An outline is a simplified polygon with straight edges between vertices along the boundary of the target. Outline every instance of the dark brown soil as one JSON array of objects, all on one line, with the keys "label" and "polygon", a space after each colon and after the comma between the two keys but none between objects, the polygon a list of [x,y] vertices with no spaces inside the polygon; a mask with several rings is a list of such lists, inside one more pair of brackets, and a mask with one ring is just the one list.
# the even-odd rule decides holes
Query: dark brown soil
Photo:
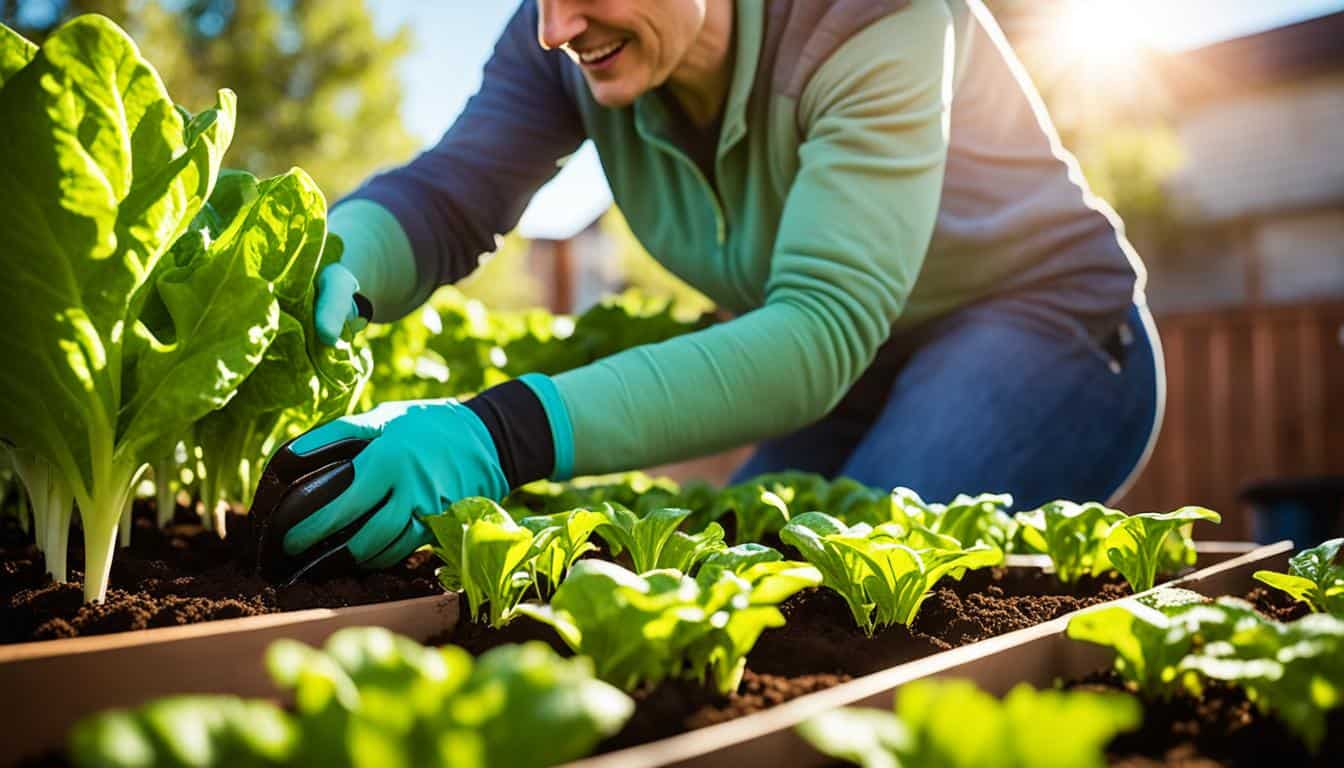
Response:
[{"label": "dark brown soil", "polygon": [[1120,579],[1089,579],[1067,588],[1037,569],[996,568],[969,572],[961,582],[943,580],[923,603],[912,627],[891,626],[868,638],[858,629],[844,600],[831,590],[809,590],[794,596],[781,607],[789,623],[764,633],[750,657],[755,671],[778,674],[817,674],[838,673],[859,676],[945,650],[1039,624],[1078,609],[1131,594],[1127,585]]},{"label": "dark brown soil", "polygon": [[72,530],[70,552],[70,583],[54,584],[46,577],[43,557],[10,521],[0,536],[0,644],[100,634],[312,608],[333,608],[439,594],[432,554],[420,552],[392,570],[355,577],[334,578],[320,583],[302,582],[291,587],[276,587],[254,573],[247,516],[230,514],[227,540],[205,531],[179,508],[179,518],[165,531],[155,527],[152,500],[137,508],[131,546],[116,553],[106,603],[86,606],[82,593],[82,544],[77,527]]},{"label": "dark brown soil", "polygon": [[1243,598],[1253,604],[1258,611],[1266,616],[1281,622],[1291,622],[1310,614],[1310,609],[1306,604],[1296,600],[1286,593],[1275,589],[1257,586],[1252,588]]},{"label": "dark brown soil", "polygon": [[[692,681],[670,681],[632,694],[638,703],[635,715],[621,732],[601,746],[603,752],[640,744],[757,712],[787,701],[899,663],[1044,622],[1073,610],[1131,594],[1122,580],[1092,579],[1064,588],[1051,576],[1035,570],[996,568],[968,573],[963,582],[944,581],[923,604],[913,628],[891,627],[868,639],[857,627],[843,599],[828,589],[811,589],[795,595],[780,607],[789,624],[764,633],[748,658],[748,667],[738,691],[725,697]],[[454,631],[430,640],[430,644],[456,644],[477,655],[502,644],[540,639],[568,657],[569,650],[549,627],[522,617],[496,631],[479,622],[461,622]]]},{"label": "dark brown soil", "polygon": [[[1265,766],[1289,766],[1307,768],[1337,766],[1344,747],[1344,709],[1336,709],[1329,718],[1327,737],[1318,754],[1312,756],[1301,741],[1274,717],[1260,713],[1239,688],[1216,682],[1208,685],[1201,699],[1184,692],[1166,701],[1145,701],[1143,723],[1137,731],[1118,736],[1108,747],[1108,760],[1111,765],[1124,768],[1259,768]],[[1123,690],[1123,684],[1112,672],[1100,673],[1069,687],[1096,690]]]}]

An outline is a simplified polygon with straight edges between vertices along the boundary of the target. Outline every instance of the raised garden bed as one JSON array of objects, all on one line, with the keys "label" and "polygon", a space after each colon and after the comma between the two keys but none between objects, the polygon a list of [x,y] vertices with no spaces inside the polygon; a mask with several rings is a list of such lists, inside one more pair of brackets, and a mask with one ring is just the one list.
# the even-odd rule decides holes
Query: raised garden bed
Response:
[{"label": "raised garden bed", "polygon": [[[420,641],[452,641],[478,652],[500,643],[549,635],[546,627],[519,617],[500,634],[469,623],[458,634],[458,597],[441,593],[435,596],[359,607],[295,611],[182,626],[0,646],[0,688],[19,692],[31,704],[10,719],[14,756],[32,755],[58,746],[72,722],[83,715],[112,706],[129,706],[171,693],[212,692],[258,697],[274,695],[274,688],[260,664],[266,645],[283,636],[318,645],[337,628],[378,624]],[[1053,622],[1080,606],[1129,593],[1126,587],[1104,581],[1091,596],[1083,589],[1057,590],[1056,596],[1043,596],[1053,578],[1043,576],[1037,566],[1025,565],[968,574],[964,582],[937,586],[911,630],[897,626],[868,641],[854,628],[852,619],[818,590],[797,596],[784,606],[795,626],[807,622],[828,627],[833,617],[846,630],[832,633],[838,646],[831,656],[844,662],[827,671],[800,672],[787,666],[789,626],[766,634],[748,662],[788,674],[749,671],[738,693],[725,699],[668,685],[652,697],[642,692],[644,714],[604,747],[612,750],[696,728],[695,732],[661,740],[660,744],[699,754],[739,728],[813,696],[866,688],[873,678],[901,670],[990,651],[1032,624]],[[1216,567],[1247,546],[1215,544],[1201,545],[1200,566]],[[881,650],[843,659],[846,642]],[[1005,632],[1009,634],[976,643],[983,636]],[[883,666],[892,667],[876,675],[861,676]],[[1006,583],[1026,594],[1010,595]],[[552,646],[564,648],[552,634]]]},{"label": "raised garden bed", "polygon": [[417,553],[398,566],[385,571],[315,583],[306,580],[289,587],[275,586],[256,575],[249,517],[237,514],[228,516],[229,536],[223,540],[183,513],[167,530],[156,527],[151,504],[137,509],[131,546],[118,552],[112,566],[110,587],[105,603],[84,603],[82,591],[83,548],[78,529],[72,532],[70,558],[72,581],[56,584],[46,576],[42,556],[8,517],[0,534],[0,643],[20,643],[97,635],[318,608],[338,608],[430,596],[443,592],[434,576],[435,560],[428,552]]},{"label": "raised garden bed", "polygon": [[[1206,679],[1199,696],[1179,687],[1169,699],[1139,695],[1143,715],[1136,729],[1119,734],[1106,745],[1106,763],[1127,768],[1170,766],[1209,768],[1237,768],[1268,765],[1335,766],[1344,743],[1344,709],[1336,708],[1326,714],[1323,740],[1315,751],[1309,750],[1301,737],[1279,719],[1260,710],[1246,692],[1235,684]],[[1066,620],[1031,631],[1032,639],[969,663],[939,670],[937,676],[968,679],[994,695],[1003,695],[1013,684],[1026,683],[1040,689],[1062,684],[1065,689],[1107,692],[1133,692],[1111,665],[1110,651],[1065,636]],[[1256,585],[1251,574],[1258,569],[1282,570],[1291,549],[1280,548],[1279,552],[1267,558],[1253,557],[1185,579],[1178,586],[1208,597],[1238,597],[1252,604],[1265,618],[1290,624],[1308,614],[1303,604]],[[785,752],[793,736],[781,733],[761,736],[757,748],[740,748],[733,754],[739,765],[765,764],[765,755]],[[888,709],[896,689],[855,703]],[[794,765],[834,764],[813,751],[790,761]]]},{"label": "raised garden bed", "polygon": [[[1055,680],[1083,676],[1106,665],[1108,659],[1103,651],[1063,637],[1068,619],[1066,615],[1038,625],[885,669],[745,717],[644,745],[599,756],[573,764],[585,768],[609,768],[635,766],[689,765],[740,768],[747,766],[818,766],[830,764],[830,759],[812,751],[792,729],[815,714],[844,706],[890,707],[894,691],[907,682],[929,676],[968,678],[990,692],[1001,694],[1021,681],[1048,688]],[[1292,545],[1286,542],[1253,550],[1172,582],[1190,588],[1213,591],[1230,582],[1249,581],[1251,571],[1285,562]]]}]

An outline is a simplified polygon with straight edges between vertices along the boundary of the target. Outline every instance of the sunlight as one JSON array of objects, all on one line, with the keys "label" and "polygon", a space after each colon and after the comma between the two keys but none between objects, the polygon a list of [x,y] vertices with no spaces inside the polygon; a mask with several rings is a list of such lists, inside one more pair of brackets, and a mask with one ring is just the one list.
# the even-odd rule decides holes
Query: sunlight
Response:
[{"label": "sunlight", "polygon": [[1052,37],[1053,54],[1058,60],[1070,63],[1080,84],[1099,85],[1114,85],[1130,81],[1142,67],[1143,54],[1148,45],[1145,26],[1133,3],[1123,3],[1116,0],[1070,0],[1061,11],[1054,26]]}]

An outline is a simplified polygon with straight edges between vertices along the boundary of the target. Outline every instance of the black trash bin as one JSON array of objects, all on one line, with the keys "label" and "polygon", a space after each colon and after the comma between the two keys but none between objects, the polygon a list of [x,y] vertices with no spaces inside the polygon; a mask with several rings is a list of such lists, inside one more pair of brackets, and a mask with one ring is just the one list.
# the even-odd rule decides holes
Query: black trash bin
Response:
[{"label": "black trash bin", "polygon": [[1325,540],[1344,535],[1344,476],[1320,476],[1299,478],[1278,478],[1255,483],[1244,487],[1240,494],[1241,501],[1251,509],[1253,538],[1258,542],[1266,544],[1290,538],[1299,548],[1312,547]]}]

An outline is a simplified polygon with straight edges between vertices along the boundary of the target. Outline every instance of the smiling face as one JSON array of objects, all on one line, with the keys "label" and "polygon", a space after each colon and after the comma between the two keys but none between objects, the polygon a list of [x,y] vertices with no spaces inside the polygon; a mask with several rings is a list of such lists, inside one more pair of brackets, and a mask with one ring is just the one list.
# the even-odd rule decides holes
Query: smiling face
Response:
[{"label": "smiling face", "polygon": [[664,84],[687,58],[705,22],[707,0],[540,0],[539,41],[545,49],[561,48],[580,66],[596,101],[607,108],[627,107],[640,96]]}]

